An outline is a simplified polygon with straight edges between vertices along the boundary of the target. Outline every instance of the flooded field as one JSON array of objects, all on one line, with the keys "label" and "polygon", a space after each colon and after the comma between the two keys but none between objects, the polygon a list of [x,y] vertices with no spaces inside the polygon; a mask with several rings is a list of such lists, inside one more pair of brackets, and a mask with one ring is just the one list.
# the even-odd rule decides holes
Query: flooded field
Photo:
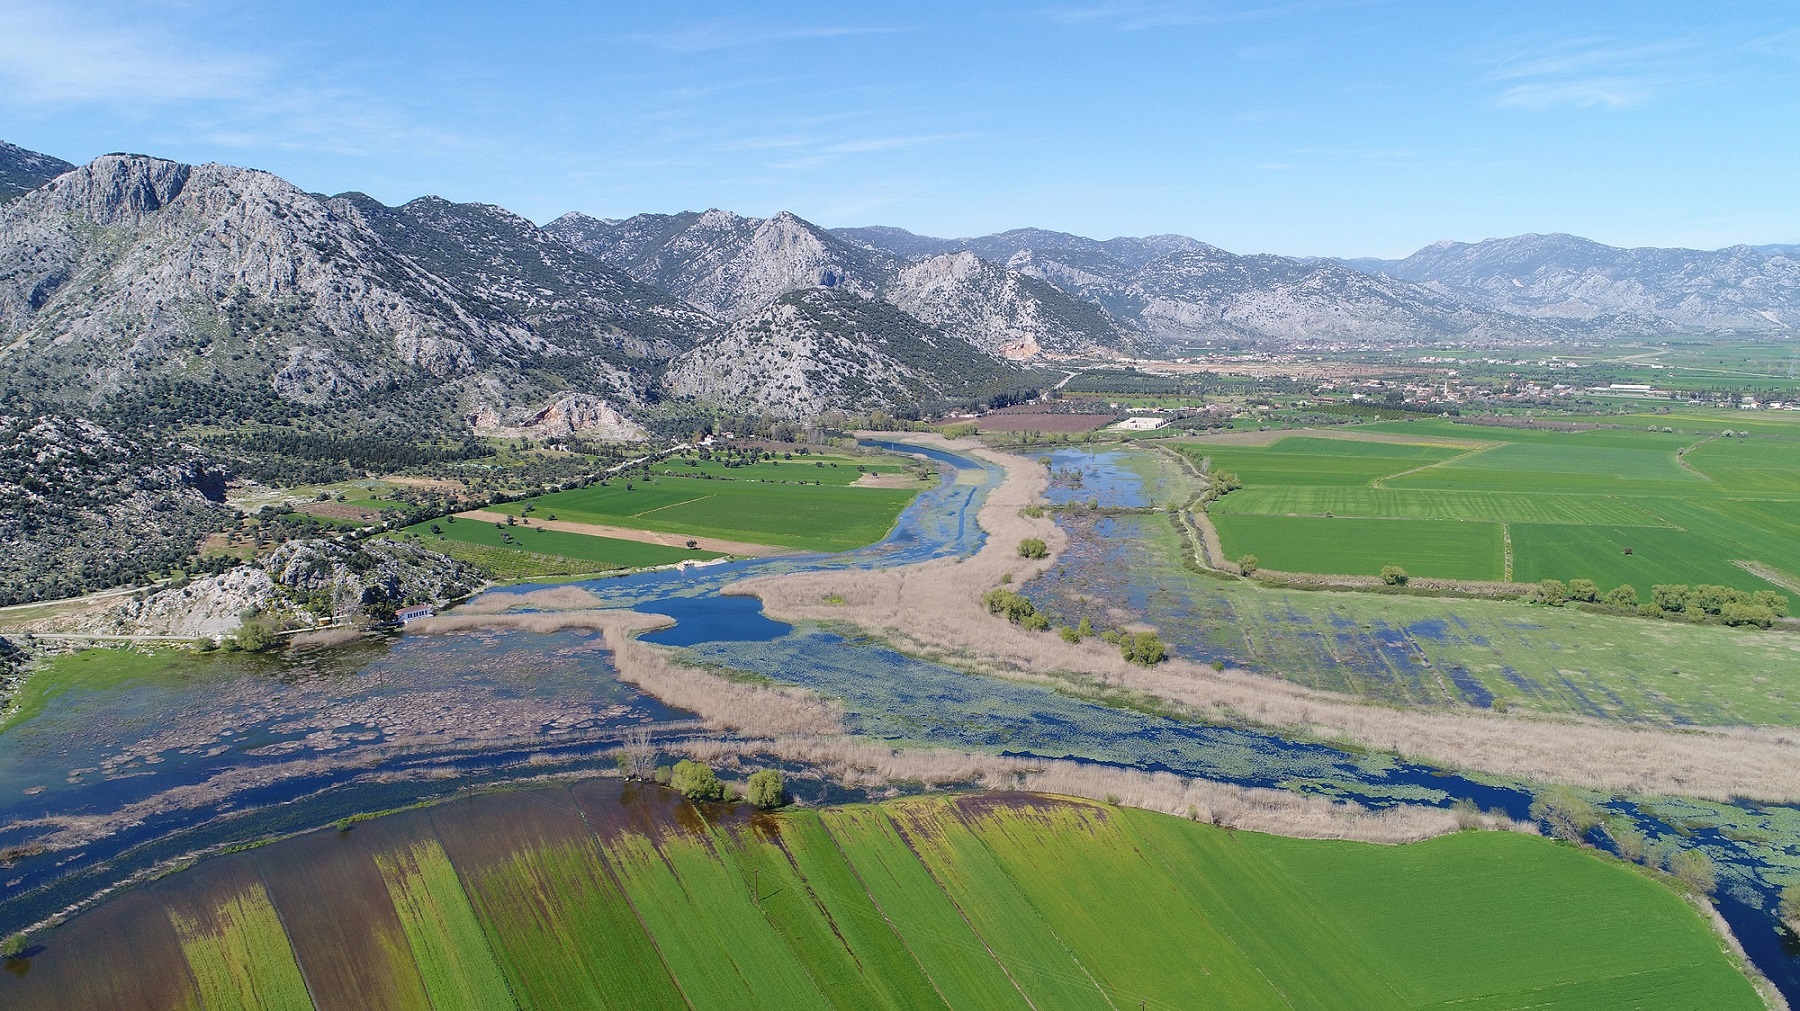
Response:
[{"label": "flooded field", "polygon": [[[265,658],[181,659],[136,682],[58,695],[31,719],[0,733],[0,936],[80,901],[133,874],[206,847],[318,826],[355,812],[389,809],[523,776],[597,768],[623,728],[653,724],[664,737],[697,732],[687,717],[619,682],[596,634],[510,630],[387,638],[344,651]],[[982,543],[974,515],[1001,472],[970,459],[933,451],[945,474],[877,545],[840,555],[780,558],[582,583],[604,605],[667,614],[678,623],[645,637],[695,662],[807,688],[839,700],[855,733],[888,742],[1080,761],[1351,799],[1377,809],[1406,802],[1447,806],[1461,799],[1526,818],[1530,797],[1526,785],[1464,776],[1243,728],[1211,726],[1120,706],[1073,684],[1059,688],[1001,680],[931,664],[832,629],[774,623],[753,598],[720,596],[720,588],[747,575],[832,567],[875,567],[970,554]],[[1429,650],[1467,647],[1475,631],[1441,616],[1442,600],[1371,597],[1380,606],[1440,607],[1437,624],[1365,616],[1316,603],[1350,595],[1246,595],[1180,569],[1166,515],[1090,515],[1066,520],[1074,541],[1060,568],[1026,589],[1059,616],[1108,602],[1095,619],[1154,623],[1184,656],[1233,662],[1326,687],[1431,704],[1492,704]],[[1599,798],[1656,840],[1704,850],[1720,868],[1722,907],[1764,971],[1791,989],[1800,982],[1769,913],[1775,889],[1800,877],[1800,812],[1784,806],[1751,807],[1646,798]],[[1123,510],[1179,494],[1181,477],[1163,459],[1117,450],[1053,454],[1054,496]],[[1708,710],[1671,694],[1683,719],[1708,722]],[[259,921],[254,895],[243,900],[234,931]],[[185,944],[213,936],[199,919]],[[1548,676],[1520,665],[1520,678]]]},{"label": "flooded field", "polygon": [[0,975],[0,1002],[10,1009],[239,1007],[244,1008],[938,1008],[1305,1007],[1530,1006],[1552,987],[1562,1008],[1759,1008],[1760,1000],[1702,919],[1673,894],[1641,876],[1541,839],[1509,833],[1460,834],[1391,848],[1238,833],[1165,815],[1022,794],[933,797],[769,814],[718,803],[697,808],[663,787],[592,780],[484,795],[314,833],[206,862],[80,915]]}]

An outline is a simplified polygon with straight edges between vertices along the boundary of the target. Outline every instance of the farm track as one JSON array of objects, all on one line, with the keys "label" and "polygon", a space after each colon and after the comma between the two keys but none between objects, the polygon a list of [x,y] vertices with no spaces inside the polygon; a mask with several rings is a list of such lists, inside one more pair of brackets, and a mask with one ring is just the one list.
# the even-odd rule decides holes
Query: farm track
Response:
[{"label": "farm track", "polygon": [[[558,520],[532,519],[529,525],[549,530],[634,541],[671,547],[685,547],[688,540],[696,541],[699,550],[751,557],[790,553],[797,553],[799,549],[724,540],[708,536],[667,533],[632,528]],[[458,518],[482,522],[505,523],[509,515],[485,510],[473,510],[457,514]]]}]

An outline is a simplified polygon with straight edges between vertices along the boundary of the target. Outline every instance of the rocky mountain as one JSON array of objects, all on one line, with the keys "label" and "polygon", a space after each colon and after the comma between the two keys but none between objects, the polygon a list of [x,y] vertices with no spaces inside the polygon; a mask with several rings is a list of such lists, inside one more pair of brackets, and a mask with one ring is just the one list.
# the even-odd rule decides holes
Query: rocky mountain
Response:
[{"label": "rocky mountain", "polygon": [[51,156],[28,150],[0,140],[0,204],[5,204],[42,185],[57,176],[74,168],[72,164]]},{"label": "rocky mountain", "polygon": [[1658,332],[1686,332],[1712,330],[1789,331],[1800,325],[1800,258],[1791,247],[1733,247],[1711,251],[1670,248],[1618,248],[1567,234],[1531,234],[1474,243],[1441,241],[1379,268],[1384,275],[1416,283],[1483,308],[1531,318],[1591,322]]},{"label": "rocky mountain", "polygon": [[634,278],[663,289],[718,317],[737,320],[757,312],[785,293],[808,288],[841,288],[866,296],[876,294],[896,266],[886,255],[849,244],[787,211],[762,220],[715,209],[701,213],[643,214],[621,221],[603,221],[578,214],[568,214],[544,226],[547,232],[628,272]]},{"label": "rocky mountain", "polygon": [[223,503],[227,474],[191,449],[175,443],[126,440],[86,420],[50,415],[33,417],[0,416],[0,545],[0,604],[73,595],[88,590],[133,582],[187,558],[206,535],[219,528],[232,513]]},{"label": "rocky mountain", "polygon": [[784,294],[757,314],[734,322],[726,334],[679,357],[668,372],[668,384],[679,394],[701,398],[734,410],[802,420],[829,411],[858,412],[956,399],[1024,385],[1031,379],[1023,369],[997,359],[887,303],[840,288],[813,288]]},{"label": "rocky mountain", "polygon": [[[1127,344],[1131,335],[1107,315],[1060,290],[954,250],[936,248],[908,264],[908,256],[826,230],[786,212],[761,220],[713,210],[670,215],[648,214],[611,222],[569,213],[544,229],[647,282],[679,295],[697,307],[731,320],[753,315],[791,291],[838,289],[887,301],[948,334],[996,356],[1023,359],[1043,353],[1080,353]],[[898,229],[863,230],[911,236]]]},{"label": "rocky mountain", "polygon": [[0,392],[34,400],[138,416],[169,400],[215,403],[221,421],[286,421],[300,416],[456,427],[484,407],[509,418],[530,416],[560,394],[577,392],[635,403],[656,396],[654,381],[667,358],[718,331],[711,318],[540,232],[527,221],[494,208],[428,199],[389,209],[361,195],[319,198],[267,173],[218,165],[193,166],[138,155],[112,155],[65,173],[0,210]]}]

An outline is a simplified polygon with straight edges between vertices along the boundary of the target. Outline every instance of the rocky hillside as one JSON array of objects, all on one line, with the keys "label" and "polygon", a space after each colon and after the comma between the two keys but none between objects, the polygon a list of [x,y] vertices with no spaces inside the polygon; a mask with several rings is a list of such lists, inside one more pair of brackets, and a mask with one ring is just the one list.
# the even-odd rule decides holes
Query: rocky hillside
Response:
[{"label": "rocky hillside", "polygon": [[668,291],[717,316],[735,320],[757,312],[788,292],[812,288],[840,288],[866,296],[876,294],[896,267],[890,257],[843,241],[788,212],[761,220],[715,209],[702,213],[642,214],[623,221],[602,221],[577,214],[568,214],[546,225],[547,232],[630,273],[634,278]]},{"label": "rocky hillside", "polygon": [[[737,320],[759,312],[787,293],[814,289],[841,290],[886,301],[929,325],[999,358],[1026,359],[1045,353],[1082,353],[1128,345],[1132,335],[1095,305],[965,252],[937,249],[909,264],[909,254],[879,247],[857,237],[846,238],[785,212],[766,219],[745,218],[722,210],[670,215],[645,214],[621,221],[602,221],[577,214],[566,215],[546,226],[546,230],[626,271],[639,280],[661,287],[716,315]],[[873,231],[906,234],[897,229]]]},{"label": "rocky hillside", "polygon": [[227,474],[188,448],[176,444],[140,442],[122,438],[86,421],[54,415],[42,417],[0,416],[0,545],[0,604],[69,596],[95,589],[131,583],[186,559],[206,535],[220,528],[233,513],[222,503]]},{"label": "rocky hillside", "polygon": [[1712,251],[1659,248],[1618,248],[1567,234],[1529,235],[1472,243],[1438,242],[1402,260],[1370,264],[1385,275],[1413,282],[1484,308],[1539,319],[1590,321],[1664,332],[1707,330],[1790,331],[1800,325],[1800,260],[1789,247],[1735,247]]},{"label": "rocky hillside", "polygon": [[74,169],[5,207],[0,220],[0,389],[42,402],[112,407],[121,416],[140,416],[162,402],[181,401],[188,415],[213,409],[219,422],[288,420],[300,416],[456,426],[484,407],[506,416],[528,416],[567,391],[633,402],[646,395],[666,358],[717,331],[709,317],[545,236],[526,221],[492,208],[426,200],[392,210],[356,195],[331,200],[308,194],[271,174],[216,165],[191,166],[144,156],[117,155]]},{"label": "rocky hillside", "polygon": [[58,158],[25,149],[0,140],[0,204],[5,204],[42,185],[60,174],[72,170],[75,166]]},{"label": "rocky hillside", "polygon": [[953,400],[1026,385],[1031,377],[1023,370],[989,355],[887,303],[840,289],[817,288],[785,294],[756,315],[736,322],[725,335],[680,357],[670,369],[668,383],[679,394],[702,398],[737,411],[801,420],[829,411],[857,412]]}]

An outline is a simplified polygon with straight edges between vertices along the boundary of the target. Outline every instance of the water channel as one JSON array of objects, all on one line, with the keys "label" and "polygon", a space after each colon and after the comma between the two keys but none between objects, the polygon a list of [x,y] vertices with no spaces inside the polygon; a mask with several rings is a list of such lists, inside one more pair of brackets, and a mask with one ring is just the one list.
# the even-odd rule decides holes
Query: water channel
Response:
[{"label": "water channel", "polygon": [[[472,786],[599,767],[622,729],[649,725],[665,738],[700,732],[688,715],[619,682],[597,633],[492,630],[432,636],[400,635],[347,648],[281,657],[196,658],[135,681],[64,692],[0,739],[0,937],[185,853],[456,794]],[[755,599],[720,595],[723,586],[749,575],[841,567],[878,568],[972,554],[982,543],[975,515],[1002,472],[969,456],[879,441],[875,448],[925,455],[940,465],[942,479],[907,508],[883,542],[841,555],[774,558],[584,582],[603,605],[670,615],[677,623],[645,639],[688,650],[698,659],[839,698],[852,731],[885,742],[1087,762],[1331,796],[1378,809],[1402,803],[1448,805],[1462,799],[1524,819],[1531,799],[1525,787],[1234,727],[1206,725],[1117,708],[1038,684],[1001,680],[932,664],[834,630],[772,621]],[[1800,996],[1800,972],[1771,915],[1774,878],[1796,858],[1796,809],[1629,799],[1614,804],[1653,837],[1703,847],[1721,868],[1720,907],[1759,967],[1793,999]],[[1057,461],[1082,468],[1084,492],[1112,507],[1148,506],[1147,482],[1115,451]]]}]

